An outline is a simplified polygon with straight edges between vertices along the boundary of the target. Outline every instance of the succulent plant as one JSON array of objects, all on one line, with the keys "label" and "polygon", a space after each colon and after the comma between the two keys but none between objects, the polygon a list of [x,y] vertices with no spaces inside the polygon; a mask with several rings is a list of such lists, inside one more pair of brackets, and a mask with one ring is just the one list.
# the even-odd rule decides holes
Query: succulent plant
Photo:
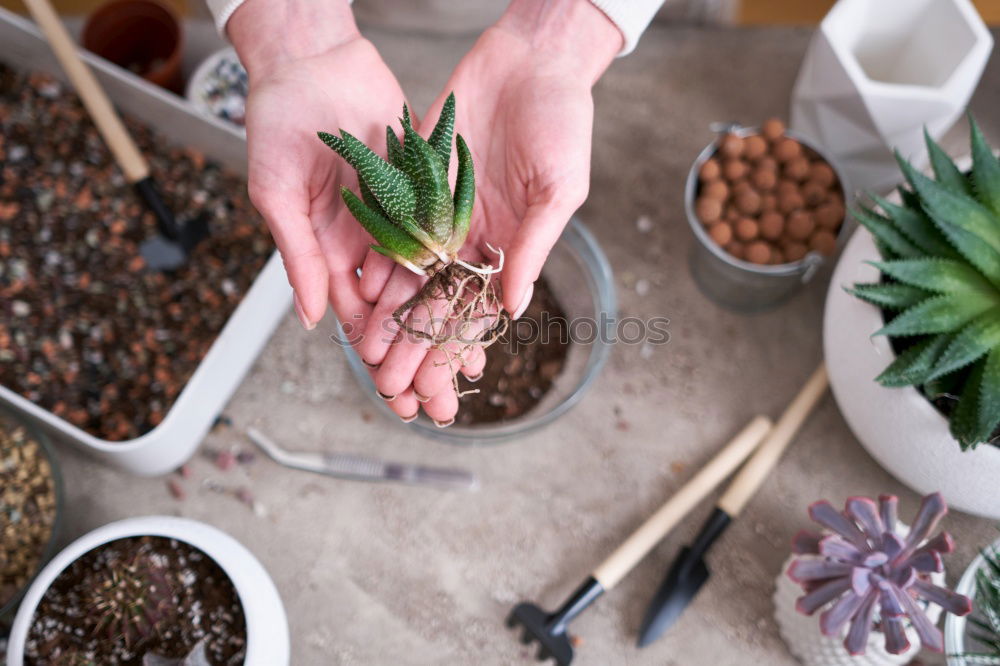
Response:
[{"label": "succulent plant", "polygon": [[339,136],[325,132],[318,132],[318,137],[357,170],[361,197],[344,187],[340,188],[342,197],[353,216],[376,240],[373,249],[418,274],[431,275],[444,266],[454,262],[468,234],[475,195],[475,177],[471,154],[461,135],[457,136],[458,173],[454,194],[450,190],[448,179],[455,115],[455,99],[453,94],[446,99],[440,118],[428,139],[424,140],[413,128],[405,104],[401,121],[404,135],[401,143],[391,126],[386,128],[388,162],[342,128]]},{"label": "succulent plant", "polygon": [[976,572],[976,588],[975,599],[976,615],[967,620],[973,628],[971,637],[981,645],[983,650],[976,652],[965,652],[960,655],[966,664],[981,664],[995,666],[1000,666],[1000,549],[983,550],[984,565]]},{"label": "succulent plant", "polygon": [[1000,422],[1000,164],[974,120],[970,119],[973,166],[969,174],[964,174],[928,135],[926,139],[935,178],[922,174],[897,153],[897,158],[910,188],[900,187],[901,204],[875,196],[853,214],[873,234],[883,261],[873,262],[885,278],[879,283],[855,284],[848,292],[894,314],[876,334],[902,340],[905,348],[876,379],[886,387],[919,386],[931,400],[943,399],[955,401],[949,417],[951,432],[964,449],[992,440]]},{"label": "succulent plant", "polygon": [[882,495],[877,502],[864,496],[847,499],[844,511],[837,511],[828,501],[819,501],[810,506],[808,515],[827,532],[803,530],[793,538],[793,551],[799,555],[786,572],[789,577],[804,588],[805,594],[797,600],[796,610],[810,616],[823,608],[819,624],[823,635],[835,636],[848,626],[844,646],[851,655],[863,655],[873,626],[885,636],[885,648],[889,653],[900,654],[910,647],[905,631],[906,621],[911,624],[925,647],[938,651],[943,649],[942,633],[925,614],[926,602],[935,603],[948,612],[963,616],[971,610],[971,601],[966,597],[930,582],[930,574],[944,570],[941,555],[953,551],[954,543],[946,532],[929,537],[948,510],[939,492],[924,497],[908,533],[900,529],[897,520],[897,497]]},{"label": "succulent plant", "polygon": [[91,581],[92,587],[87,590],[85,599],[89,617],[93,618],[95,635],[102,634],[110,640],[121,641],[131,650],[171,626],[177,621],[176,593],[180,584],[177,578],[177,573],[158,561],[158,556],[143,549],[126,556],[116,552],[100,563],[101,569]]}]

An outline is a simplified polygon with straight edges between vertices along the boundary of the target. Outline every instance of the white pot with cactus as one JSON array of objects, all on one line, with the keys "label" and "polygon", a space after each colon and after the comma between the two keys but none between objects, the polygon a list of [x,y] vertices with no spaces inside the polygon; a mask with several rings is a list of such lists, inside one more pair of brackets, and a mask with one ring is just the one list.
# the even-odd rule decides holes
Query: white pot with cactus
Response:
[{"label": "white pot with cactus", "polygon": [[[37,576],[23,598],[10,631],[6,665],[57,663],[117,664],[122,659],[147,666],[201,666],[218,663],[238,663],[244,666],[287,666],[290,658],[290,642],[286,615],[278,591],[264,568],[249,550],[226,533],[201,522],[173,516],[146,516],[113,522],[85,534],[57,554]],[[207,600],[218,599],[211,591],[228,584],[235,593],[242,617],[241,628],[233,625],[233,616],[210,613]],[[242,642],[228,650],[228,659],[220,659],[214,651],[217,626],[228,623],[236,629]],[[191,646],[182,643],[181,619],[190,619],[170,612],[186,599],[197,613]],[[148,537],[183,547],[189,559],[178,562],[148,543]],[[138,541],[140,545],[128,551],[127,560],[105,557],[117,545]],[[77,561],[85,562],[86,581],[71,578]],[[221,571],[218,581],[196,575],[208,568]],[[80,618],[89,626],[68,633],[68,623]],[[54,589],[57,601],[49,596]],[[43,614],[54,609],[61,613]]]},{"label": "white pot with cactus", "polygon": [[945,640],[936,623],[943,609],[958,616],[970,613],[971,600],[942,586],[944,579],[942,555],[952,551],[954,543],[946,532],[931,536],[948,509],[940,493],[924,497],[911,528],[897,520],[897,497],[884,495],[876,501],[863,497],[849,497],[842,512],[824,500],[809,506],[810,517],[822,527],[821,531],[802,530],[793,538],[793,555],[787,560],[776,581],[775,614],[781,635],[792,653],[807,666],[900,666],[910,662],[922,648],[942,652]]},{"label": "white pot with cactus", "polygon": [[907,184],[891,199],[873,198],[872,203],[857,207],[856,214],[862,226],[849,241],[834,273],[827,298],[824,325],[824,350],[833,393],[849,426],[868,452],[895,477],[921,494],[939,490],[954,509],[1000,520],[1000,448],[997,436],[1000,431],[1000,164],[973,122],[972,144],[973,162],[968,177],[928,138],[934,177],[925,176],[900,158]]}]

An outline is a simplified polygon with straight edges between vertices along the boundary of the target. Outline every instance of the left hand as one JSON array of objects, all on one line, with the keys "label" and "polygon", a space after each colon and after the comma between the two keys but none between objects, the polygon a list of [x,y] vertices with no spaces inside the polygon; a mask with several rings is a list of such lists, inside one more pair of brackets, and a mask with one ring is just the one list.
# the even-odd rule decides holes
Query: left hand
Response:
[{"label": "left hand", "polygon": [[[456,133],[462,134],[471,150],[476,170],[476,200],[470,232],[461,256],[466,260],[496,264],[498,258],[486,244],[505,250],[505,266],[500,276],[504,310],[519,317],[532,297],[532,288],[551,249],[573,213],[585,201],[589,186],[593,109],[592,86],[623,45],[621,33],[589,0],[555,0],[540,12],[533,0],[515,1],[498,24],[485,32],[457,67],[438,100],[430,108],[421,127],[432,128],[448,94],[453,91],[457,99]],[[380,364],[374,380],[381,394],[394,396],[412,386],[424,402],[425,412],[440,424],[451,423],[459,405],[443,353],[416,339],[387,340],[384,320],[420,287],[416,277],[397,266],[391,277],[384,272],[362,277],[362,292],[380,295],[359,351],[368,363]],[[471,378],[481,373],[486,359],[481,349],[468,356],[461,372]]]}]

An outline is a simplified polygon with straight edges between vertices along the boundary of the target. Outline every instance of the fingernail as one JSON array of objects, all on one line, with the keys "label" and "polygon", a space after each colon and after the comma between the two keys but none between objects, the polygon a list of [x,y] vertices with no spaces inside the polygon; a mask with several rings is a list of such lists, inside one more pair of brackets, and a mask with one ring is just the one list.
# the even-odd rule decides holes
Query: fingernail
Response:
[{"label": "fingernail", "polygon": [[480,373],[474,376],[467,377],[467,380],[472,383],[478,382],[482,378],[484,373],[481,371]]},{"label": "fingernail", "polygon": [[376,369],[380,367],[380,363],[370,363],[366,361],[363,359],[361,359],[363,364],[368,367],[374,369]]},{"label": "fingernail", "polygon": [[405,423],[409,423],[413,421],[417,418],[419,412],[415,412],[414,414],[408,417],[400,417],[402,422]]},{"label": "fingernail", "polygon": [[442,421],[434,420],[434,424],[439,428],[445,428],[453,424],[456,418],[452,417],[452,418],[446,421]]},{"label": "fingernail", "polygon": [[393,401],[396,397],[396,395],[388,395],[384,394],[379,391],[376,391],[377,395],[384,400],[384,401],[389,402]]},{"label": "fingernail", "polygon": [[529,285],[520,304],[516,310],[512,315],[512,320],[517,320],[524,312],[528,306],[533,295],[534,283]]},{"label": "fingernail", "polygon": [[295,311],[303,327],[308,331],[313,330],[316,326],[316,324],[310,321],[304,312],[297,294],[296,292],[293,298]]},{"label": "fingernail", "polygon": [[430,400],[430,397],[425,397],[415,390],[414,389],[414,394],[418,402],[425,403]]}]

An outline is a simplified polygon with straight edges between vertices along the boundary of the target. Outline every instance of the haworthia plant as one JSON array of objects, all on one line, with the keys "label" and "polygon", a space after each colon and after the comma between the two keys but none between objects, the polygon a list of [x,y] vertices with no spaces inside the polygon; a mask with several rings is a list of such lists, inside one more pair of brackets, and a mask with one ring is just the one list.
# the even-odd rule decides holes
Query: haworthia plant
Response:
[{"label": "haworthia plant", "polygon": [[404,104],[402,119],[403,137],[401,142],[391,126],[386,128],[387,161],[342,129],[339,136],[319,131],[319,138],[348,162],[358,173],[360,197],[344,186],[340,192],[351,213],[376,241],[371,248],[418,274],[427,274],[454,261],[468,234],[475,194],[475,176],[471,154],[461,135],[457,136],[457,179],[454,193],[449,189],[448,175],[455,120],[455,99],[453,94],[446,99],[438,122],[426,141],[412,127],[408,110]]},{"label": "haworthia plant", "polygon": [[929,136],[925,135],[934,177],[927,177],[896,153],[909,188],[901,187],[899,205],[877,197],[854,212],[855,218],[873,234],[883,260],[873,263],[883,274],[882,282],[855,285],[847,291],[893,314],[876,334],[905,339],[906,348],[876,379],[886,387],[919,386],[932,399],[944,396],[958,397],[950,414],[950,430],[964,450],[992,440],[1000,424],[1000,164],[974,120],[970,118],[973,167],[965,175]]}]

